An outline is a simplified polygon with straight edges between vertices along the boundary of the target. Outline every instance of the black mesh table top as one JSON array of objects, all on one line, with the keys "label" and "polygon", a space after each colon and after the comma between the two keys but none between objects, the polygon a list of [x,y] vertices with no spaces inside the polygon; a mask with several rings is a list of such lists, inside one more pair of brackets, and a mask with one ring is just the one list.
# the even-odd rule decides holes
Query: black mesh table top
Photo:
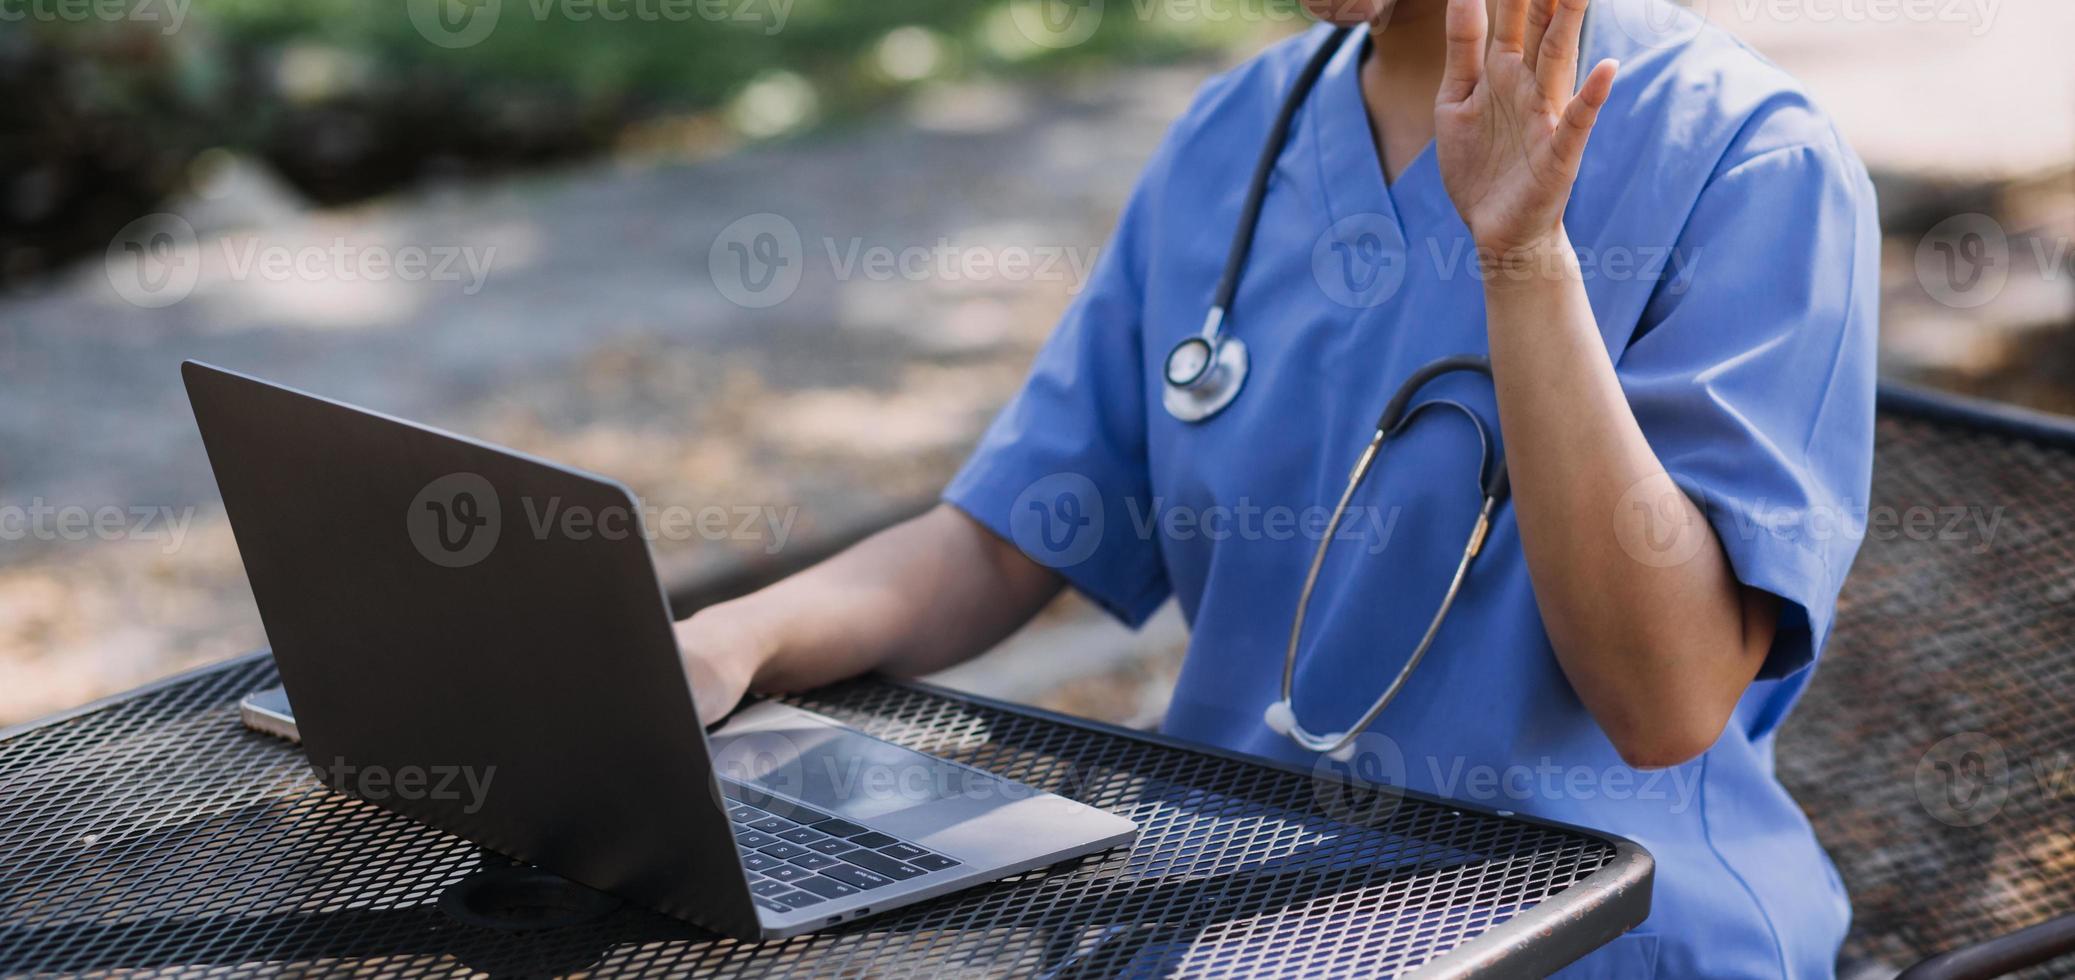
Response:
[{"label": "black mesh table top", "polygon": [[1132,975],[1541,975],[1638,924],[1647,913],[1652,867],[1647,852],[1618,838],[1422,797],[1399,795],[1131,732],[914,685],[867,679],[801,696],[796,701],[896,743],[949,758],[1134,818],[1143,828],[1138,843],[792,940],[746,945],[626,904],[591,910],[525,884],[524,871],[470,843],[335,793],[317,782],[298,748],[241,727],[236,704],[243,695],[276,683],[271,659],[255,654],[0,736],[0,973],[155,972],[427,975],[584,973],[672,976]]},{"label": "black mesh table top", "polygon": [[[1846,957],[1897,966],[2075,912],[2075,642],[2075,423],[1894,388],[1882,393],[1868,532],[1843,591],[1832,641],[1802,702],[1780,731],[1778,769],[1836,863],[1855,907]],[[2071,976],[2074,959],[2019,974],[2038,978]]]}]

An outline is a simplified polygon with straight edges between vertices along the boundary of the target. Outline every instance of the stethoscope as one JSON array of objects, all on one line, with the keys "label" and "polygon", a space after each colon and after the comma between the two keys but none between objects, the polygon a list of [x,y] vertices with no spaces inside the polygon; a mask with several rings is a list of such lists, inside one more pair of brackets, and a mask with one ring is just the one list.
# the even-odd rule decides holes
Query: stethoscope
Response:
[{"label": "stethoscope", "polygon": [[[1279,698],[1264,711],[1265,725],[1304,748],[1344,762],[1352,758],[1356,736],[1375,721],[1396,696],[1431,647],[1487,537],[1495,511],[1509,493],[1505,460],[1481,415],[1460,402],[1439,397],[1413,404],[1418,392],[1436,378],[1459,371],[1491,376],[1490,361],[1481,355],[1463,354],[1438,359],[1416,369],[1393,395],[1350,474],[1314,552],[1293,617],[1284,657]],[[1297,658],[1309,604],[1328,550],[1349,505],[1385,444],[1428,410],[1453,410],[1469,419],[1483,448],[1479,476],[1482,505],[1448,588],[1415,649],[1389,685],[1355,724],[1346,729],[1317,735],[1297,720],[1292,699]],[[1175,344],[1163,364],[1165,409],[1177,419],[1192,423],[1205,421],[1229,406],[1242,388],[1250,367],[1246,345],[1228,330],[1227,318],[1263,207],[1268,185],[1293,120],[1333,54],[1338,51],[1350,28],[1334,29],[1302,68],[1278,113],[1256,165],[1219,283],[1201,331]]]},{"label": "stethoscope", "polygon": [[[1460,402],[1437,397],[1414,404],[1413,399],[1426,384],[1443,375],[1465,371],[1491,377],[1489,361],[1481,355],[1463,354],[1441,358],[1419,367],[1398,389],[1376,423],[1375,430],[1352,470],[1316,547],[1294,613],[1284,657],[1279,698],[1264,711],[1265,725],[1306,749],[1346,762],[1352,757],[1356,735],[1373,723],[1394,699],[1432,645],[1459,594],[1470,567],[1486,541],[1494,514],[1510,490],[1505,460],[1481,415]],[[1449,585],[1417,646],[1394,678],[1354,725],[1342,731],[1314,734],[1298,723],[1293,705],[1294,674],[1308,607],[1329,547],[1348,506],[1387,440],[1397,436],[1424,412],[1443,409],[1459,412],[1471,422],[1481,445],[1479,485],[1483,500]]]},{"label": "stethoscope", "polygon": [[1186,422],[1202,422],[1223,410],[1238,396],[1250,369],[1246,344],[1227,330],[1226,320],[1255,234],[1274,167],[1286,143],[1290,126],[1327,64],[1351,30],[1345,27],[1334,29],[1304,65],[1277,114],[1254,170],[1222,272],[1201,331],[1175,344],[1163,364],[1165,387],[1162,404],[1173,417]]}]

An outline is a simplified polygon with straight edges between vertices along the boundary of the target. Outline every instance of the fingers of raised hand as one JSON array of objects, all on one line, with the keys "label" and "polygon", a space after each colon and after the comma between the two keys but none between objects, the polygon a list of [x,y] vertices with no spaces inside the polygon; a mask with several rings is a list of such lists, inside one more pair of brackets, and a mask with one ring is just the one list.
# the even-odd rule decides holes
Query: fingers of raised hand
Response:
[{"label": "fingers of raised hand", "polygon": [[1579,60],[1582,29],[1589,0],[1550,0],[1550,18],[1544,31],[1537,41],[1532,65],[1541,94],[1553,104],[1564,104],[1571,98],[1577,83],[1576,73]]},{"label": "fingers of raised hand", "polygon": [[1601,108],[1607,103],[1619,64],[1610,58],[1600,62],[1594,67],[1576,96],[1568,101],[1552,140],[1551,149],[1555,164],[1565,177],[1575,177],[1580,161]]},{"label": "fingers of raised hand", "polygon": [[1534,70],[1540,58],[1543,46],[1543,40],[1550,26],[1555,5],[1562,0],[1528,0],[1522,51],[1523,62],[1530,71]]},{"label": "fingers of raised hand", "polygon": [[1530,6],[1541,0],[1497,0],[1496,17],[1492,38],[1492,53],[1522,55],[1525,50]]},{"label": "fingers of raised hand", "polygon": [[1469,98],[1481,77],[1487,28],[1487,19],[1483,0],[1449,0],[1446,15],[1446,53],[1442,83],[1437,93],[1437,105],[1451,105],[1460,103]]}]

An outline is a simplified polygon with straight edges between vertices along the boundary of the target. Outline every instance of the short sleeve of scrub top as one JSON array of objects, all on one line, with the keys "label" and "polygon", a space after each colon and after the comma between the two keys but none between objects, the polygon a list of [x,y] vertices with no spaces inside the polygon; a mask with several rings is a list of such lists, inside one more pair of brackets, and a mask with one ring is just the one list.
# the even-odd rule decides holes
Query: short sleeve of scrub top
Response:
[{"label": "short sleeve of scrub top", "polygon": [[[1870,184],[1827,133],[1816,129],[1815,142],[1784,142],[1813,127],[1781,119],[1758,128],[1732,148],[1700,196],[1674,249],[1681,267],[1658,288],[1618,366],[1624,393],[1660,462],[1707,516],[1740,581],[1784,599],[1775,645],[1759,676],[1761,680],[1785,678],[1811,663],[1827,637],[1838,592],[1864,533],[1873,427],[1870,375],[1875,339],[1870,310],[1879,243]],[[1638,549],[1648,560],[1677,561],[1682,555],[1651,552]]]},{"label": "short sleeve of scrub top", "polygon": [[1137,370],[1146,359],[1140,322],[1153,186],[1171,159],[1171,142],[1163,144],[1143,173],[1093,271],[1037,357],[1023,388],[996,418],[943,496],[1034,560],[1057,571],[1085,596],[1128,625],[1140,625],[1172,592],[1154,537],[1127,532],[1147,518],[1133,507],[1153,498],[1147,456],[1146,412],[1152,409]]}]

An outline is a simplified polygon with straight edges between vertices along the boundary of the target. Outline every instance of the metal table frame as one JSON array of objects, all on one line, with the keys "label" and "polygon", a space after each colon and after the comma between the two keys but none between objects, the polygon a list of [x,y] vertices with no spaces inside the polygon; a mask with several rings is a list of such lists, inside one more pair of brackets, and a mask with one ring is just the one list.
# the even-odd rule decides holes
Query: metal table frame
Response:
[{"label": "metal table frame", "polygon": [[[1614,855],[1607,865],[1584,880],[1428,962],[1416,975],[1420,980],[1447,977],[1539,976],[1563,967],[1638,925],[1647,917],[1655,861],[1643,846],[1619,836],[1510,811],[1506,812],[1409,790],[1399,790],[1401,796],[1452,808],[1592,836],[1614,845]],[[1281,761],[1252,756],[1196,742],[946,688],[921,681],[887,678],[884,683],[921,690],[966,703],[984,706],[1135,741],[1319,779],[1318,772]]]},{"label": "metal table frame", "polygon": [[2067,489],[2075,483],[2075,418],[1886,380],[1879,386],[1872,505],[1892,513],[1957,506],[1998,512],[2001,529],[1961,543],[1939,536],[1868,535],[1844,588],[1836,628],[1816,679],[1779,732],[1778,776],[1802,804],[1854,901],[1854,917],[1840,960],[1848,968],[1897,969],[1909,980],[1969,980],[2011,974],[2042,977],[2071,975],[2075,958],[2075,889],[2064,872],[2066,801],[2013,789],[1992,815],[1957,823],[1926,801],[1920,768],[1930,764],[1942,741],[1969,732],[1996,744],[2001,771],[2012,775],[2055,764],[2075,736],[2068,648],[2071,508]]}]

